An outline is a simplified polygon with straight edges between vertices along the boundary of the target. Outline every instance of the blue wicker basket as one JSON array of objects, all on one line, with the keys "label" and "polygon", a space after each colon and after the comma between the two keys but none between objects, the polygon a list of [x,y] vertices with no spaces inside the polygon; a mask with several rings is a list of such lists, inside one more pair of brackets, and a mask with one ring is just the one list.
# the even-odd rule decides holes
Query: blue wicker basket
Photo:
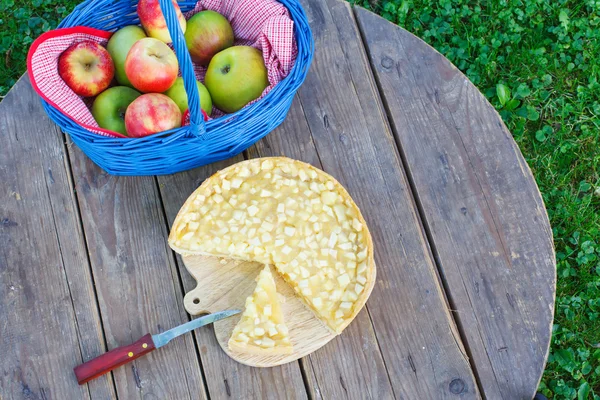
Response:
[{"label": "blue wicker basket", "polygon": [[[304,11],[297,0],[277,0],[288,9],[293,21],[298,52],[295,64],[288,76],[273,88],[265,97],[235,113],[214,120],[204,121],[201,109],[192,63],[171,0],[159,0],[173,43],[174,50],[177,56],[189,101],[190,125],[141,138],[115,138],[102,136],[82,127],[46,101],[42,99],[43,106],[50,117],[64,132],[68,133],[81,150],[108,173],[116,175],[159,175],[175,173],[228,158],[240,153],[270,132],[284,120],[297,90],[305,78],[313,56],[313,39]],[[114,31],[126,25],[139,24],[136,8],[137,0],[86,0],[75,8],[73,12],[62,21],[58,28],[82,26],[108,31]],[[193,10],[197,0],[186,0],[178,3],[183,13]]]}]

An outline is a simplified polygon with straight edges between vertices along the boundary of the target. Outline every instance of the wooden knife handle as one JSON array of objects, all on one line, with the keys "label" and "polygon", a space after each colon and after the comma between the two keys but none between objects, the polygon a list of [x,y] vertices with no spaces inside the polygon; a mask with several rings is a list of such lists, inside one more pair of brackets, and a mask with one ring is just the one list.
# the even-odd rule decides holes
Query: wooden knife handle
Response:
[{"label": "wooden knife handle", "polygon": [[74,368],[74,371],[79,384],[81,385],[133,360],[134,360],[152,351],[156,348],[151,334],[147,334],[132,344],[116,348],[104,354],[86,362]]}]

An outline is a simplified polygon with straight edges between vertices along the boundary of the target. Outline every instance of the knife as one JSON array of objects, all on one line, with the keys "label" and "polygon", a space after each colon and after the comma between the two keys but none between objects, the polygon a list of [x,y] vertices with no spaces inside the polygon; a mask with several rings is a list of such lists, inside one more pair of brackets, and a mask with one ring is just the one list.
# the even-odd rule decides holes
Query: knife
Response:
[{"label": "knife", "polygon": [[174,338],[191,331],[197,328],[237,314],[241,312],[240,310],[228,310],[214,313],[198,318],[156,335],[147,334],[132,344],[116,348],[100,356],[86,362],[74,368],[74,371],[79,384],[81,385],[133,360],[167,344]]}]

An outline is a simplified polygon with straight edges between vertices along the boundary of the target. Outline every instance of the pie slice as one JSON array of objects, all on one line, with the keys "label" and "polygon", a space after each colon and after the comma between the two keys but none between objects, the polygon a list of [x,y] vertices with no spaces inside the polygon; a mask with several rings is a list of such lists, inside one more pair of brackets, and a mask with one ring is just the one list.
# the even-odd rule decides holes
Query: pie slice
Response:
[{"label": "pie slice", "polygon": [[254,159],[235,164],[211,176],[188,198],[176,217],[169,239],[170,246],[179,253],[209,255],[273,265],[297,294],[334,332],[339,333],[350,323],[365,303],[373,287],[375,276],[372,240],[366,224],[358,208],[347,192],[333,177],[307,164],[287,158],[278,157]]},{"label": "pie slice", "polygon": [[263,354],[292,354],[292,346],[290,341],[288,329],[285,324],[274,279],[268,265],[259,273],[255,290],[246,300],[244,313],[234,329],[229,342],[229,348],[234,351]]}]

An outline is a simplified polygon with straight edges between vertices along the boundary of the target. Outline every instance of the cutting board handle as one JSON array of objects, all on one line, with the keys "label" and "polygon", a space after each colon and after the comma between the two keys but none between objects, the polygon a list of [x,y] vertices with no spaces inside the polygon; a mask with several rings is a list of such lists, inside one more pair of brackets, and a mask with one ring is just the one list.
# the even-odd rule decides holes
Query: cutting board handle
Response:
[{"label": "cutting board handle", "polygon": [[119,347],[86,362],[74,368],[74,371],[79,384],[81,385],[89,381],[109,372],[114,369],[140,357],[152,351],[156,348],[151,334],[147,334],[135,342],[129,345]]}]

